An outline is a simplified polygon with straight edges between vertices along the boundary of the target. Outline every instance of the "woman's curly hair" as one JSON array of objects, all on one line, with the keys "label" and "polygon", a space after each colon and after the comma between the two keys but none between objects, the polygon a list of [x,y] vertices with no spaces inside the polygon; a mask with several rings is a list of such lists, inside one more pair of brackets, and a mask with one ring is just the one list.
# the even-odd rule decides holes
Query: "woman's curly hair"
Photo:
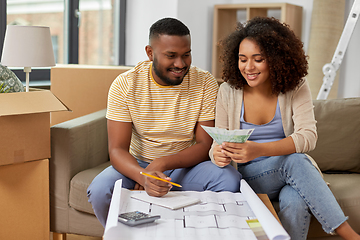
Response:
[{"label": "woman's curly hair", "polygon": [[308,65],[307,57],[303,49],[303,44],[299,38],[295,36],[294,32],[290,29],[288,25],[274,18],[262,17],[255,17],[244,24],[238,23],[236,30],[227,37],[219,42],[222,51],[220,57],[220,61],[222,64],[222,77],[224,81],[229,83],[233,87],[237,89],[242,89],[247,83],[240,71],[238,65],[239,44],[246,38],[255,41],[259,47],[262,55],[266,60],[269,66],[269,77],[272,84],[272,92],[275,94],[283,93],[295,89],[305,76],[307,75]]}]

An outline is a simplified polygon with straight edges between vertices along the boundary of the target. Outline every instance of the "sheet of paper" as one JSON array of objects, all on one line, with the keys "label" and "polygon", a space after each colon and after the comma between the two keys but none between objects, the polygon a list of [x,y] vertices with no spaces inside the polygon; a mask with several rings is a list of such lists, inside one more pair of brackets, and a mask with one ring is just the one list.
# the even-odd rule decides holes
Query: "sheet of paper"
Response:
[{"label": "sheet of paper", "polygon": [[168,208],[173,210],[195,204],[201,201],[200,200],[200,199],[192,197],[192,196],[181,195],[174,192],[169,192],[165,195],[161,197],[154,197],[150,196],[145,192],[144,191],[139,194],[132,195],[131,197],[140,200],[150,203]]},{"label": "sheet of paper", "polygon": [[254,130],[255,129],[242,129],[230,130],[214,127],[209,127],[201,125],[204,130],[220,145],[224,142],[228,142],[243,143],[248,139]]},{"label": "sheet of paper", "polygon": [[241,188],[240,186],[241,191],[247,199],[247,201],[253,211],[257,217],[264,230],[270,239],[283,240],[288,240],[291,238],[285,230],[271,213],[258,197],[245,180],[241,180]]},{"label": "sheet of paper", "polygon": [[[171,239],[184,240],[196,240],[200,239],[213,240],[223,239],[230,240],[259,240],[247,222],[252,219],[258,219],[267,235],[270,240],[286,240],[290,239],[286,232],[275,218],[243,179],[241,185],[241,193],[219,192],[204,191],[204,192],[185,191],[173,192],[175,195],[184,196],[190,196],[201,201],[197,204],[174,210],[139,200],[134,195],[140,195],[145,191],[131,191],[121,188],[121,184],[116,183],[104,234],[104,240],[123,239],[129,240],[136,239],[143,240],[145,235],[147,240],[167,240]],[[152,223],[130,227],[117,221],[118,213],[139,210],[154,215],[161,215],[161,218]]]},{"label": "sheet of paper", "polygon": [[[113,201],[109,208],[109,211],[107,219],[107,223],[105,228],[105,232],[107,232],[109,229],[114,228],[117,226],[117,221],[114,221],[115,218],[116,220],[119,212],[121,197],[121,190],[122,180],[119,180],[115,182],[115,184],[113,194],[115,196],[120,196],[111,200]],[[123,201],[126,201],[126,199],[123,199]]]}]

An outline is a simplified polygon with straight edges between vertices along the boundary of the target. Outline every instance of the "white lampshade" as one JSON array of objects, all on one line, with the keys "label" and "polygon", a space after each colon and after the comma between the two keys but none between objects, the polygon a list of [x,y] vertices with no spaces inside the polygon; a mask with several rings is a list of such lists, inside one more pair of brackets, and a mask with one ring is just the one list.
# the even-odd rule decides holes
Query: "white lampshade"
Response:
[{"label": "white lampshade", "polygon": [[7,28],[4,41],[1,62],[2,65],[10,67],[46,67],[55,66],[55,62],[51,39],[50,31],[49,27],[37,26],[28,26],[8,25]]}]

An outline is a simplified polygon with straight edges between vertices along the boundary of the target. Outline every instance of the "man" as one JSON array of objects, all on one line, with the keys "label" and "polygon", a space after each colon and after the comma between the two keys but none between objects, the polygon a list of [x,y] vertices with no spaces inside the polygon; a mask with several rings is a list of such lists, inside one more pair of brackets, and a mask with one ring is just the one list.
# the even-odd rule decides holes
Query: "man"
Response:
[{"label": "man", "polygon": [[[191,65],[191,42],[189,29],[180,21],[172,18],[164,18],[154,23],[150,28],[149,43],[145,48],[149,61],[141,62],[131,70],[118,76],[114,81],[109,91],[107,115],[108,123],[109,152],[111,165],[96,177],[88,188],[89,201],[93,207],[95,214],[103,226],[105,226],[107,215],[115,181],[122,178],[122,187],[129,189],[144,189],[151,196],[163,196],[171,189],[184,191],[188,190],[199,191],[207,190],[216,191],[239,191],[241,174],[231,166],[220,168],[210,162],[208,153],[213,140],[200,126],[214,126],[214,110],[218,85],[213,76],[209,73]],[[174,187],[169,183],[144,176],[139,173],[143,172],[181,184],[182,188]]]}]

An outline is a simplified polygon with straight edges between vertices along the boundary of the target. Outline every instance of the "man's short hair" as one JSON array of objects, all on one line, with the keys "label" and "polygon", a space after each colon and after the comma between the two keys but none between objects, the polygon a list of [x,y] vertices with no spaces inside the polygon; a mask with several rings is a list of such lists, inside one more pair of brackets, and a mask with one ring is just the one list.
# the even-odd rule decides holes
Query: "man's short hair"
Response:
[{"label": "man's short hair", "polygon": [[187,26],[180,21],[176,19],[172,18],[164,18],[157,21],[150,27],[149,36],[149,42],[152,38],[160,36],[161,35],[166,35],[181,36],[190,35],[190,31]]}]

